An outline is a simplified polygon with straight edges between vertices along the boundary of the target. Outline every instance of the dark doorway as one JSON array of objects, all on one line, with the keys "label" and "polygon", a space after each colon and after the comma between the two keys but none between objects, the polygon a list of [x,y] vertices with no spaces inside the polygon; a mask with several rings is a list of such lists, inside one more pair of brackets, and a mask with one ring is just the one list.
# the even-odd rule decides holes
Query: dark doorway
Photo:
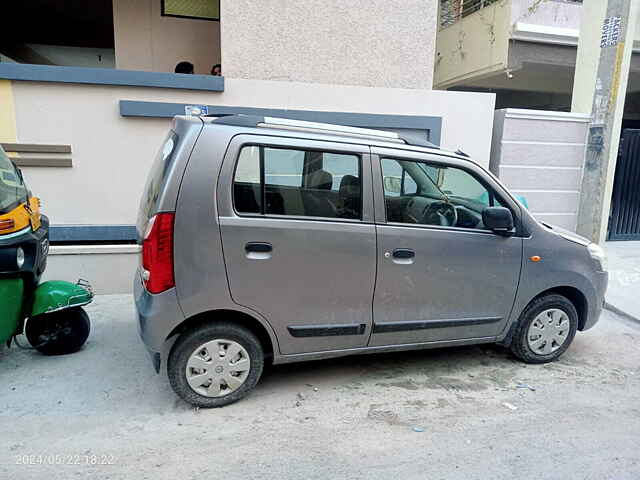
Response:
[{"label": "dark doorway", "polygon": [[[30,0],[21,2],[3,2],[2,23],[0,30],[0,53],[12,60],[21,63],[53,65],[67,65],[90,66],[95,65],[84,65],[87,56],[111,56],[114,49],[114,29],[112,0]],[[98,66],[108,67],[101,64],[102,58],[94,60]]]},{"label": "dark doorway", "polygon": [[623,130],[615,174],[613,187],[608,240],[640,240],[640,129],[627,129]]}]

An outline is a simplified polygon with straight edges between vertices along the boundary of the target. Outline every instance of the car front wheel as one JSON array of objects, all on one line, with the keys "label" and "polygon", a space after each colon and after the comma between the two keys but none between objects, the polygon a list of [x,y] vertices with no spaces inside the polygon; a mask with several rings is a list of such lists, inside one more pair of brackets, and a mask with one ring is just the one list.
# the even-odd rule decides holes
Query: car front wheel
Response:
[{"label": "car front wheel", "polygon": [[262,346],[254,334],[242,327],[231,323],[215,322],[182,334],[173,346],[168,361],[168,374],[171,386],[178,396],[189,403],[202,408],[221,407],[242,399],[255,387],[263,371],[264,357]]},{"label": "car front wheel", "polygon": [[533,300],[521,314],[511,345],[511,351],[515,356],[528,363],[547,363],[559,358],[567,349],[573,340],[577,330],[578,322],[578,315],[575,307],[566,297],[556,294],[548,294]]}]

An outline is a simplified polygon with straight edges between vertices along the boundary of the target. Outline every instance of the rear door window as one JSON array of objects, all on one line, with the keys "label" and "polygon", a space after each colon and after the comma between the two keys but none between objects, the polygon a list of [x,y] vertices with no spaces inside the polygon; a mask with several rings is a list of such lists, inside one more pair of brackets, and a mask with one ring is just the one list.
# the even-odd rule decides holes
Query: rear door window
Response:
[{"label": "rear door window", "polygon": [[264,148],[265,161],[264,165],[265,175],[265,184],[275,186],[283,186],[301,188],[304,174],[304,168],[305,152],[300,150],[294,150],[270,148]]},{"label": "rear door window", "polygon": [[236,211],[240,213],[286,215],[312,217],[354,219],[361,219],[361,160],[360,155],[263,146],[245,146],[241,150],[236,167],[234,179],[234,203]]}]

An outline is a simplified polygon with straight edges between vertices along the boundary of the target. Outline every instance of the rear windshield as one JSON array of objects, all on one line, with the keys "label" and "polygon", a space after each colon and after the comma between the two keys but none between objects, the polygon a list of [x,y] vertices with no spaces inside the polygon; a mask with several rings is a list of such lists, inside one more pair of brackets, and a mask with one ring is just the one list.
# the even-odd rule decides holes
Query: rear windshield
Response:
[{"label": "rear windshield", "polygon": [[141,217],[147,220],[155,213],[158,205],[158,201],[164,187],[174,156],[173,154],[176,148],[178,137],[175,132],[170,131],[163,143],[161,148],[156,157],[148,177],[145,189],[141,199],[140,212]]},{"label": "rear windshield", "polygon": [[14,165],[0,146],[0,214],[5,213],[15,208],[21,203],[26,201],[27,197],[27,189],[23,182]]}]

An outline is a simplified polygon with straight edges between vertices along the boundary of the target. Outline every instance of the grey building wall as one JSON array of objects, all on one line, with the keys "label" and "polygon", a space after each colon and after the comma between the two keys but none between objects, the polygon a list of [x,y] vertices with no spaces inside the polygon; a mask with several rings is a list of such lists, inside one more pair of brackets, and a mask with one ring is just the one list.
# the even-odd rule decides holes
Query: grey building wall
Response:
[{"label": "grey building wall", "polygon": [[576,225],[589,116],[584,114],[515,109],[503,109],[495,111],[490,168],[513,192],[526,198],[530,210],[536,218],[575,231]]},{"label": "grey building wall", "polygon": [[320,2],[312,0],[221,0],[221,47],[223,74],[227,77],[236,78],[421,89],[432,89],[438,0],[331,0]]}]

